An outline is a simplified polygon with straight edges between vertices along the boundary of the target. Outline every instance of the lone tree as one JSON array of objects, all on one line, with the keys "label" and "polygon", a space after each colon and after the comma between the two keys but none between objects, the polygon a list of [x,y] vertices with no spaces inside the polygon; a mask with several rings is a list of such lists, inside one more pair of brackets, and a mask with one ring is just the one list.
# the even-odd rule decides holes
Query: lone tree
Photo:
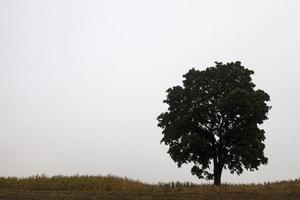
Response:
[{"label": "lone tree", "polygon": [[185,163],[193,163],[191,173],[201,178],[208,180],[214,179],[214,185],[220,185],[222,170],[228,168],[231,173],[241,174],[244,169],[252,171],[257,170],[259,165],[266,164],[268,160],[264,155],[263,151],[265,147],[264,143],[265,137],[265,131],[258,126],[267,119],[267,114],[271,107],[266,102],[270,100],[269,94],[259,89],[255,90],[255,84],[252,82],[251,75],[255,73],[241,65],[241,62],[230,63],[224,64],[217,61],[215,66],[202,71],[191,69],[188,73],[184,75],[183,86],[175,86],[167,90],[167,99],[162,102],[169,104],[168,111],[158,116],[158,126],[162,128],[163,139],[160,141],[169,146],[168,152],[173,160],[178,163],[178,167]]}]

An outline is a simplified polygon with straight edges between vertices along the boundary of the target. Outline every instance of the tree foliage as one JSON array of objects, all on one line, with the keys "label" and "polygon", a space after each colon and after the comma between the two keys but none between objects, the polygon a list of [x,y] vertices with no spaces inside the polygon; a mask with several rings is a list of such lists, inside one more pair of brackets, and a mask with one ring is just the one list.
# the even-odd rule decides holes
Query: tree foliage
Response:
[{"label": "tree foliage", "polygon": [[221,175],[224,168],[229,169],[231,173],[241,174],[244,169],[253,171],[258,169],[258,165],[267,164],[268,159],[263,154],[264,149],[265,131],[259,127],[267,117],[268,111],[272,108],[266,104],[270,99],[269,95],[261,89],[255,89],[255,84],[252,82],[251,75],[255,73],[241,65],[241,62],[235,62],[224,64],[217,61],[215,67],[210,67],[202,71],[191,69],[184,75],[183,86],[175,86],[167,90],[167,98],[163,102],[168,104],[168,110],[158,117],[158,126],[162,128],[163,139],[160,141],[169,147],[168,152],[173,160],[181,167],[182,164],[191,163],[193,164],[191,171],[193,175],[209,180],[214,179],[214,183],[218,186],[221,182]]}]

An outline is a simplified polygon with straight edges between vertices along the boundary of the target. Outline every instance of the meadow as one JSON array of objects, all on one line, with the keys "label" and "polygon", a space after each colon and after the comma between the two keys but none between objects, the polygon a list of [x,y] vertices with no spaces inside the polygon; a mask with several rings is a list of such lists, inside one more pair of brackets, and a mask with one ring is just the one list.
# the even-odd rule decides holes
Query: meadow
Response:
[{"label": "meadow", "polygon": [[154,199],[186,200],[199,199],[207,200],[222,199],[276,199],[280,200],[291,199],[300,199],[300,179],[270,183],[254,184],[224,184],[221,186],[217,186],[206,184],[198,184],[174,182],[168,183],[149,184],[134,180],[113,176],[58,176],[48,177],[44,175],[39,175],[25,178],[7,177],[0,177],[0,200],[20,199],[25,200],[45,199],[47,200],[62,199],[66,200],[71,199],[79,200],[80,199],[91,199],[89,200],[104,199],[114,200],[121,199],[139,199],[143,200]]}]

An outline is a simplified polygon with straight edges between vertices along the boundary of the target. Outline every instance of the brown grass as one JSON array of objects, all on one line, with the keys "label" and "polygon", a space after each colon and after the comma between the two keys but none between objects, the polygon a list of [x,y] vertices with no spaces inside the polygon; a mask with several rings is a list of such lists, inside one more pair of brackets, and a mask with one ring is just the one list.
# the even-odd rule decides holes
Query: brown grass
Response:
[{"label": "brown grass", "polygon": [[300,179],[270,183],[256,184],[242,184],[238,185],[226,184],[219,187],[204,184],[198,185],[197,184],[173,182],[169,183],[147,184],[126,178],[122,178],[114,176],[57,176],[49,177],[43,175],[39,176],[34,176],[26,178],[4,177],[0,178],[0,200],[17,199],[47,199],[51,200],[58,199],[109,199],[113,200],[122,199],[144,199],[172,199],[176,200],[209,199],[259,199],[279,199],[283,200],[288,199],[300,199]]}]

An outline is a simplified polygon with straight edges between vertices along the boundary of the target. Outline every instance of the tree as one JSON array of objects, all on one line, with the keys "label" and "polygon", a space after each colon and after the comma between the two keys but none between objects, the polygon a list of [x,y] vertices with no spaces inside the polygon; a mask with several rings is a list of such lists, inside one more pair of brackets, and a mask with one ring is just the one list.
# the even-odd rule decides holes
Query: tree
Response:
[{"label": "tree", "polygon": [[255,73],[241,65],[241,62],[240,61],[224,64],[217,61],[215,66],[202,71],[191,69],[184,75],[183,86],[175,86],[167,90],[167,98],[163,102],[168,104],[168,110],[158,116],[158,126],[162,128],[163,137],[161,142],[169,146],[168,152],[173,160],[177,163],[180,168],[182,164],[191,163],[193,164],[191,171],[193,175],[210,180],[214,179],[214,184],[220,186],[221,182],[222,169],[229,169],[231,173],[240,175],[244,169],[252,171],[257,170],[259,165],[263,164],[267,164],[268,159],[264,156],[264,149],[265,131],[259,127],[267,117],[268,111],[272,108],[266,104],[270,99],[269,95],[261,89],[255,89],[255,84],[252,82],[251,75]]}]

